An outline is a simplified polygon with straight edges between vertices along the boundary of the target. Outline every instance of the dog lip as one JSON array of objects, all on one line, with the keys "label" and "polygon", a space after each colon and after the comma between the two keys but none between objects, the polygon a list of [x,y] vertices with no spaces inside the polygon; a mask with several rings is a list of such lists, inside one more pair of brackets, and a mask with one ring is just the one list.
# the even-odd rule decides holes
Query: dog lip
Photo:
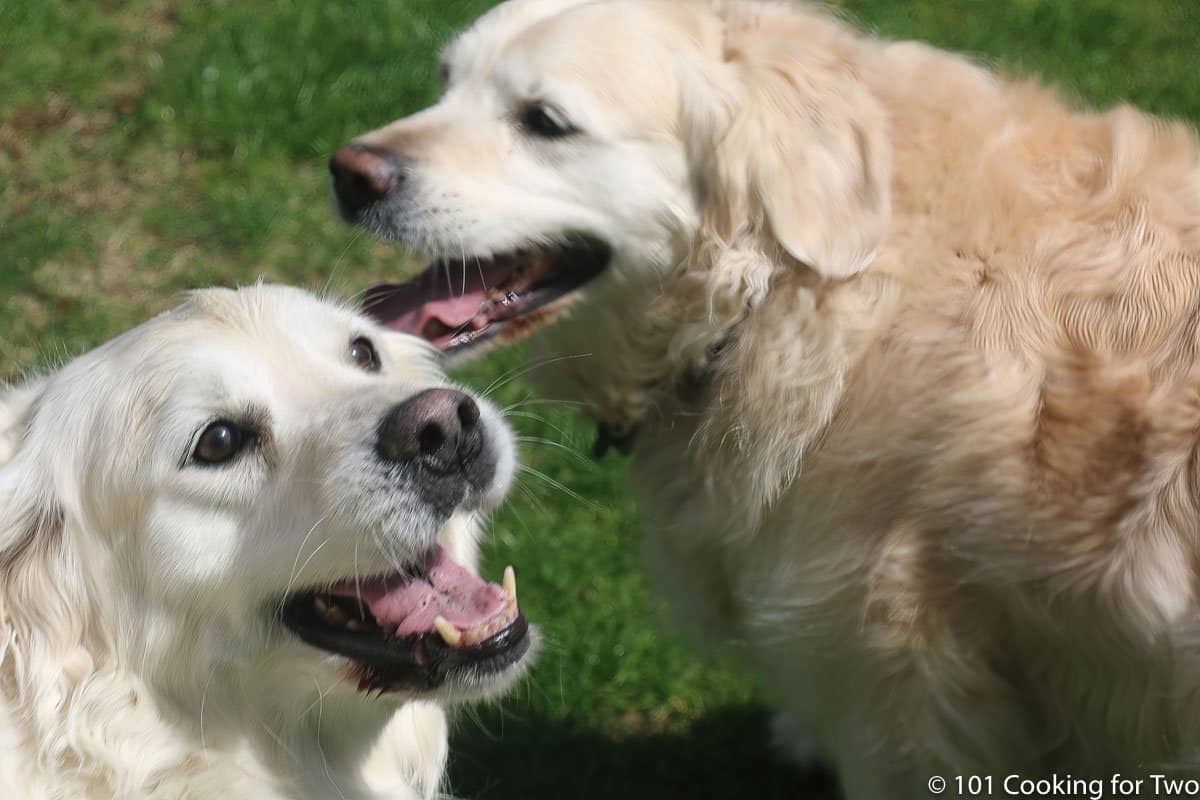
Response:
[{"label": "dog lip", "polygon": [[284,606],[282,616],[283,623],[305,643],[315,648],[347,658],[351,663],[350,672],[361,691],[434,691],[459,674],[466,673],[476,677],[497,674],[520,661],[530,649],[529,623],[523,613],[518,612],[511,623],[480,642],[450,647],[437,632],[392,638],[361,631],[338,631],[320,622],[312,608],[312,592],[295,597]]},{"label": "dog lip", "polygon": [[506,567],[502,585],[491,584],[457,564],[442,548],[437,547],[402,570],[388,574],[347,579],[330,586],[300,590],[285,597],[279,606],[281,623],[308,645],[349,659],[360,688],[391,690],[431,691],[464,670],[475,677],[495,673],[519,661],[529,648],[528,625],[517,605],[515,573]]}]

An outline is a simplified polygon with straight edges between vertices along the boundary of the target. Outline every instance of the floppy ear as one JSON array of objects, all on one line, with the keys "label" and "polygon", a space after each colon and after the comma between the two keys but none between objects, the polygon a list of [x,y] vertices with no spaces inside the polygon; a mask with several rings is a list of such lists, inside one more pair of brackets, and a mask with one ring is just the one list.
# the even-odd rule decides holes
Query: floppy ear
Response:
[{"label": "floppy ear", "polygon": [[8,462],[17,449],[28,419],[29,412],[44,388],[46,377],[32,379],[22,384],[10,385],[0,384],[0,466]]},{"label": "floppy ear", "polygon": [[855,72],[855,39],[835,21],[806,9],[765,6],[757,9],[733,8],[724,28],[722,67],[714,85],[719,99],[707,122],[710,149],[699,157],[706,160],[707,184],[701,203],[727,240],[748,229],[774,241],[790,256],[829,278],[852,276],[869,264],[885,233],[890,214],[891,147],[888,120],[883,108]]},{"label": "floppy ear", "polygon": [[49,496],[37,487],[37,482],[18,472],[20,465],[14,463],[0,469],[0,587],[0,611],[4,600],[10,599],[12,593],[28,588],[25,584],[23,570],[29,561],[35,559],[38,552],[49,550],[58,545],[62,537],[63,519],[61,511]]},{"label": "floppy ear", "polygon": [[55,648],[80,645],[86,621],[83,613],[90,607],[83,598],[89,587],[82,573],[87,560],[69,546],[63,509],[55,489],[45,447],[38,447],[32,420],[47,379],[42,378],[0,396],[0,438],[0,444],[11,448],[12,460],[0,461],[0,629],[10,633],[9,647],[33,648],[43,654]]}]

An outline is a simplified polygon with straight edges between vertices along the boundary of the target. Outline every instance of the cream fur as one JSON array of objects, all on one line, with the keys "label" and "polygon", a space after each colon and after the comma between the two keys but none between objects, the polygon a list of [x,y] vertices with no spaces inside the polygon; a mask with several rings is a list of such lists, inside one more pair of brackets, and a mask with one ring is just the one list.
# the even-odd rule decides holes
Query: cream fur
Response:
[{"label": "cream fur", "polygon": [[[877,40],[810,6],[774,2],[514,2],[484,17],[446,52],[451,84],[438,106],[363,137],[413,158],[407,209],[384,232],[438,254],[486,254],[580,230],[608,241],[615,252],[608,274],[584,290],[568,318],[537,337],[536,357],[590,353],[534,371],[551,396],[581,399],[613,427],[638,430],[632,485],[645,503],[650,567],[684,624],[761,675],[790,720],[778,730],[810,729],[837,765],[849,798],[926,797],[929,774],[1200,774],[1200,522],[1200,169],[1194,131],[1123,106],[1103,113],[1074,110],[1055,93],[919,43]],[[562,142],[533,141],[511,128],[511,110],[532,96],[552,101],[583,133]]]},{"label": "cream fur", "polygon": [[[276,800],[433,798],[438,790],[447,756],[447,724],[441,702],[496,690],[520,671],[517,665],[492,685],[448,686],[444,695],[362,694],[346,673],[347,661],[303,645],[275,620],[275,603],[287,590],[384,569],[439,542],[466,565],[474,563],[475,517],[466,506],[446,520],[409,497],[407,488],[363,494],[375,428],[384,411],[417,391],[446,382],[423,342],[381,330],[359,315],[295,289],[260,287],[194,292],[188,302],[26,386],[0,393],[0,437],[6,462],[0,468],[0,797],[27,800],[170,798]],[[267,426],[256,451],[220,468],[185,465],[196,431],[215,418],[253,410]],[[471,510],[491,506],[503,493],[513,472],[511,435],[493,408],[481,401],[487,432],[501,456],[490,495],[469,500]],[[345,353],[356,335],[372,338],[385,364],[378,374],[362,372]],[[374,528],[359,521],[391,513]]]}]

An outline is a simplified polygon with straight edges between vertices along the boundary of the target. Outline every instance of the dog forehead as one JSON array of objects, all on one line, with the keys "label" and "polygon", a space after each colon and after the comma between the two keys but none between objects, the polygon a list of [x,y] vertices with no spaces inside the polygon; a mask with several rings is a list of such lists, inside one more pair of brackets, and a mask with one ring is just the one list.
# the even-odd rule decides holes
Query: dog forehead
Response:
[{"label": "dog forehead", "polygon": [[359,383],[368,375],[351,360],[351,347],[361,339],[374,349],[388,377],[415,383],[430,383],[442,379],[431,348],[418,338],[385,330],[344,305],[326,301],[296,288],[275,286],[258,286],[239,290],[206,290],[193,294],[178,314],[162,320],[168,330],[146,340],[150,360],[163,366],[176,379],[177,391],[186,394],[206,384],[216,391],[251,394],[272,391],[297,404],[318,401]]},{"label": "dog forehead", "polygon": [[320,299],[306,291],[294,287],[265,284],[234,289],[214,288],[198,290],[189,294],[187,303],[177,311],[179,319],[222,328],[247,332],[256,338],[282,333],[290,337],[302,336],[306,333],[319,335],[324,331],[347,327],[355,321],[356,315],[347,308],[333,302]]},{"label": "dog forehead", "polygon": [[570,102],[570,95],[585,95],[606,106],[638,118],[643,126],[663,116],[674,119],[681,70],[680,62],[700,47],[699,24],[704,20],[689,4],[665,5],[653,2],[613,2],[580,5],[540,20],[514,35],[498,52],[493,70],[497,81],[508,86],[519,95],[535,94],[544,89]]},{"label": "dog forehead", "polygon": [[453,66],[455,71],[468,74],[481,71],[494,61],[500,50],[515,37],[539,21],[590,0],[510,0],[497,6],[477,19],[474,23],[451,41],[443,50],[443,60]]},{"label": "dog forehead", "polygon": [[136,346],[129,355],[137,369],[130,369],[135,381],[145,384],[162,384],[168,395],[202,401],[230,393],[255,394],[273,387],[297,399],[337,385],[352,339],[372,329],[370,323],[337,304],[323,301],[301,290],[274,286],[256,286],[238,290],[210,289],[192,293],[185,305],[155,320],[143,333],[135,337]]}]

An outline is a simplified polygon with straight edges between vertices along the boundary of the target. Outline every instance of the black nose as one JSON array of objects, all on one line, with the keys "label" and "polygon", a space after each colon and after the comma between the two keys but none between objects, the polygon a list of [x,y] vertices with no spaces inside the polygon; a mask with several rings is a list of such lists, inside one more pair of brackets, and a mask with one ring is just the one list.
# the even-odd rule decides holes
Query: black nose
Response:
[{"label": "black nose", "polygon": [[436,472],[448,472],[466,469],[478,456],[484,445],[479,407],[471,397],[460,391],[449,389],[429,389],[395,406],[385,416],[378,432],[377,451],[384,460],[395,462],[417,461]]},{"label": "black nose", "polygon": [[401,182],[402,175],[398,158],[388,150],[359,143],[350,143],[338,150],[330,160],[330,171],[332,176],[334,191],[344,214],[350,217],[356,216],[367,207],[381,199]]}]

